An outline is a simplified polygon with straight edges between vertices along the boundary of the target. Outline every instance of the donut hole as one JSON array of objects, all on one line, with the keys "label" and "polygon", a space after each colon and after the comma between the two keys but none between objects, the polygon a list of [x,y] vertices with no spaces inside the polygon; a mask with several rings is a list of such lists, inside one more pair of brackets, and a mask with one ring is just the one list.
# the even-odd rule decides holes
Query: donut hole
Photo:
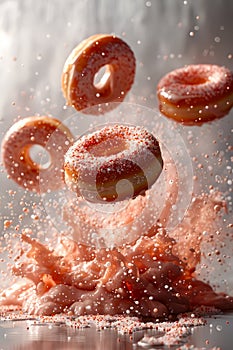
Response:
[{"label": "donut hole", "polygon": [[127,198],[134,198],[134,194],[135,190],[133,183],[127,179],[122,179],[117,182],[116,187],[117,197],[120,198],[124,199],[125,197],[125,193],[127,193]]},{"label": "donut hole", "polygon": [[192,75],[194,76],[189,76],[185,77],[185,79],[180,82],[183,83],[184,83],[188,85],[196,85],[205,84],[208,79],[209,78],[197,75]]},{"label": "donut hole", "polygon": [[109,81],[110,75],[111,74],[109,65],[104,65],[97,71],[94,77],[93,85],[97,90],[97,98],[99,93],[100,94],[102,95],[105,92],[102,90],[107,88],[110,89]]},{"label": "donut hole", "polygon": [[101,142],[92,146],[87,150],[96,157],[106,157],[120,153],[125,150],[128,149],[128,145],[126,141],[124,139],[118,137],[112,138],[111,138],[104,140]]},{"label": "donut hole", "polygon": [[41,169],[48,169],[51,164],[51,158],[49,153],[45,148],[38,144],[37,144],[30,146],[28,150],[28,155],[30,159],[33,164],[38,166]]}]

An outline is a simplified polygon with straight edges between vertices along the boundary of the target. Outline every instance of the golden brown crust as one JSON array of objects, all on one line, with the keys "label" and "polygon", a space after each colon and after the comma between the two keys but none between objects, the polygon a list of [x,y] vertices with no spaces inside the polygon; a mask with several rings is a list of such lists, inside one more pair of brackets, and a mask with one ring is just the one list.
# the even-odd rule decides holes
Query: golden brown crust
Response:
[{"label": "golden brown crust", "polygon": [[157,94],[159,102],[159,108],[162,113],[169,118],[187,125],[200,125],[202,124],[224,116],[229,112],[233,105],[233,73],[228,70],[227,68],[215,65],[205,64],[200,64],[198,65],[191,65],[180,68],[173,71],[164,76],[159,82],[157,86]]},{"label": "golden brown crust", "polygon": [[[136,66],[134,54],[128,45],[121,39],[113,35],[98,34],[90,37],[79,44],[71,53],[67,59],[64,66],[62,76],[62,89],[68,105],[71,105],[78,110],[84,110],[95,105],[113,102],[119,102],[123,100],[133,84]],[[103,66],[107,67],[105,73],[100,82],[95,86],[94,79],[96,74]]]},{"label": "golden brown crust", "polygon": [[[24,118],[15,123],[8,131],[5,136],[2,143],[2,155],[3,163],[10,178],[14,180],[19,185],[27,190],[39,192],[45,192],[49,190],[54,190],[64,185],[63,168],[63,156],[73,139],[72,135],[68,128],[55,118],[44,116],[33,116]],[[49,166],[44,168],[39,164],[33,161],[30,154],[31,148],[35,145],[39,145],[46,149],[50,157]]]},{"label": "golden brown crust", "polygon": [[[116,125],[112,126],[108,126],[92,134],[83,137],[73,144],[66,153],[64,166],[65,172],[65,180],[69,188],[77,193],[78,196],[83,196],[88,200],[94,202],[109,202],[118,201],[137,196],[144,193],[152,186],[159,176],[163,167],[163,162],[158,141],[146,129],[138,127],[131,127],[123,125]],[[122,180],[128,182],[117,187]]]}]

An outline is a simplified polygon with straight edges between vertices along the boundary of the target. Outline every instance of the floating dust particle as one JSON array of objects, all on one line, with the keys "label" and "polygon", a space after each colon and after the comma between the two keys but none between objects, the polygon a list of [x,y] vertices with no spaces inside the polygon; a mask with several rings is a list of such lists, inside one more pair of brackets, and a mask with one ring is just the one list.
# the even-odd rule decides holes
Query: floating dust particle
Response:
[{"label": "floating dust particle", "polygon": [[217,36],[217,37],[214,38],[214,40],[216,43],[220,43],[221,42],[221,38]]},{"label": "floating dust particle", "polygon": [[39,218],[39,215],[33,214],[31,216],[32,220],[37,220],[35,221],[39,220],[40,216]]},{"label": "floating dust particle", "polygon": [[8,229],[12,224],[12,220],[5,220],[4,223],[4,229]]},{"label": "floating dust particle", "polygon": [[146,5],[145,3],[146,7],[151,7],[152,4],[151,1],[146,1]]}]

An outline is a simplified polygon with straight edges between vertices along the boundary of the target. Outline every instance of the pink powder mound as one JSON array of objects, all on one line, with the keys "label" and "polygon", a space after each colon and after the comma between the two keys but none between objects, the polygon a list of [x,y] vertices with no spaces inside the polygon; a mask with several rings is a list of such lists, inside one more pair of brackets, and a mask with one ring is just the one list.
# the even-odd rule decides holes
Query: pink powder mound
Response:
[{"label": "pink powder mound", "polygon": [[12,273],[23,279],[0,294],[0,305],[18,305],[25,313],[33,315],[52,315],[62,313],[75,316],[104,314],[113,315],[119,314],[128,316],[149,317],[153,319],[161,319],[193,310],[201,305],[215,307],[221,310],[233,310],[233,298],[224,294],[216,293],[211,286],[195,277],[195,268],[200,259],[201,240],[203,230],[207,229],[212,231],[221,211],[225,204],[216,193],[200,196],[194,200],[184,221],[173,233],[174,238],[169,237],[165,229],[158,225],[132,243],[116,248],[102,248],[96,249],[61,236],[57,245],[53,250],[38,241],[23,233],[21,237],[24,244],[28,243],[29,247],[28,251],[24,250],[18,261],[12,268]]}]

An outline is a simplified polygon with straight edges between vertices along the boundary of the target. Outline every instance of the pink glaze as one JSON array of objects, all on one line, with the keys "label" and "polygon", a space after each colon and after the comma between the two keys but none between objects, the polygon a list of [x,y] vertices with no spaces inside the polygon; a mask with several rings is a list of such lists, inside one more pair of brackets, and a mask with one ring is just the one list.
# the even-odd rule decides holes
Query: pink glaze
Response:
[{"label": "pink glaze", "polygon": [[[194,272],[195,266],[190,267],[188,263],[181,260],[177,253],[176,246],[176,241],[168,236],[164,228],[156,228],[153,236],[143,235],[133,243],[117,248],[92,248],[61,236],[58,246],[51,249],[23,233],[21,239],[31,247],[13,268],[13,273],[30,281],[11,288],[2,292],[0,300],[0,305],[19,304],[26,313],[41,315],[50,315],[63,312],[76,315],[92,314],[119,314],[144,317],[162,318],[192,310],[201,305],[212,306],[222,310],[233,310],[233,298],[223,294],[216,294],[211,286],[197,279]],[[206,201],[214,200],[214,194],[200,201],[198,206],[191,207],[187,221],[196,219],[206,208]],[[214,224],[213,217],[206,216],[209,227]],[[182,235],[177,243],[181,245]],[[188,245],[185,237],[183,237],[184,242]]]},{"label": "pink glaze", "polygon": [[[77,193],[78,196],[83,196],[88,200],[94,202],[101,202],[105,201],[110,202],[122,200],[144,194],[146,190],[152,186],[159,176],[162,170],[163,162],[160,149],[159,144],[155,137],[144,128],[121,125],[107,126],[91,134],[85,135],[75,142],[66,153],[64,166],[65,170],[65,180],[69,188]],[[117,190],[117,185],[122,180],[128,180],[129,184],[125,184],[121,193]]]},{"label": "pink glaze", "polygon": [[[62,86],[63,92],[68,104],[79,110],[85,111],[86,108],[100,104],[112,102],[122,102],[133,84],[135,72],[135,58],[133,53],[129,46],[122,40],[113,35],[98,34],[90,37],[79,44],[70,54],[65,63],[62,76]],[[100,82],[95,85],[94,82],[95,76],[102,67],[106,67],[105,73]],[[99,113],[98,109],[92,109],[88,112],[95,114]]]},{"label": "pink glaze", "polygon": [[[64,181],[63,160],[64,154],[72,142],[72,136],[68,128],[67,128],[57,119],[45,116],[35,116],[22,119],[17,122],[9,129],[4,138],[2,144],[2,157],[3,163],[10,178],[14,180],[17,184],[30,191],[43,192],[56,189],[60,187],[64,186]],[[30,148],[35,145],[39,145],[46,149],[50,156],[50,162],[48,167],[44,168],[32,160],[30,154]]]},{"label": "pink glaze", "polygon": [[229,112],[233,105],[233,73],[228,70],[227,68],[215,65],[203,64],[197,65],[190,65],[174,70],[163,77],[159,82],[157,88],[157,93],[160,105],[159,106],[162,113],[168,117],[185,124],[199,124],[210,121],[216,118],[221,118]]},{"label": "pink glaze", "polygon": [[[185,220],[172,231],[171,235],[176,241],[176,243],[173,250],[180,259],[186,262],[190,269],[194,269],[201,260],[201,255],[203,255],[204,247],[207,242],[212,243],[213,247],[216,237],[213,235],[205,236],[202,232],[213,232],[213,224],[221,211],[225,212],[227,211],[226,204],[220,193],[214,191],[209,194],[205,193],[198,197],[194,197],[192,201],[192,210],[188,212]],[[192,211],[195,212],[200,213],[196,216],[193,215]],[[200,208],[204,208],[201,211]]]}]

